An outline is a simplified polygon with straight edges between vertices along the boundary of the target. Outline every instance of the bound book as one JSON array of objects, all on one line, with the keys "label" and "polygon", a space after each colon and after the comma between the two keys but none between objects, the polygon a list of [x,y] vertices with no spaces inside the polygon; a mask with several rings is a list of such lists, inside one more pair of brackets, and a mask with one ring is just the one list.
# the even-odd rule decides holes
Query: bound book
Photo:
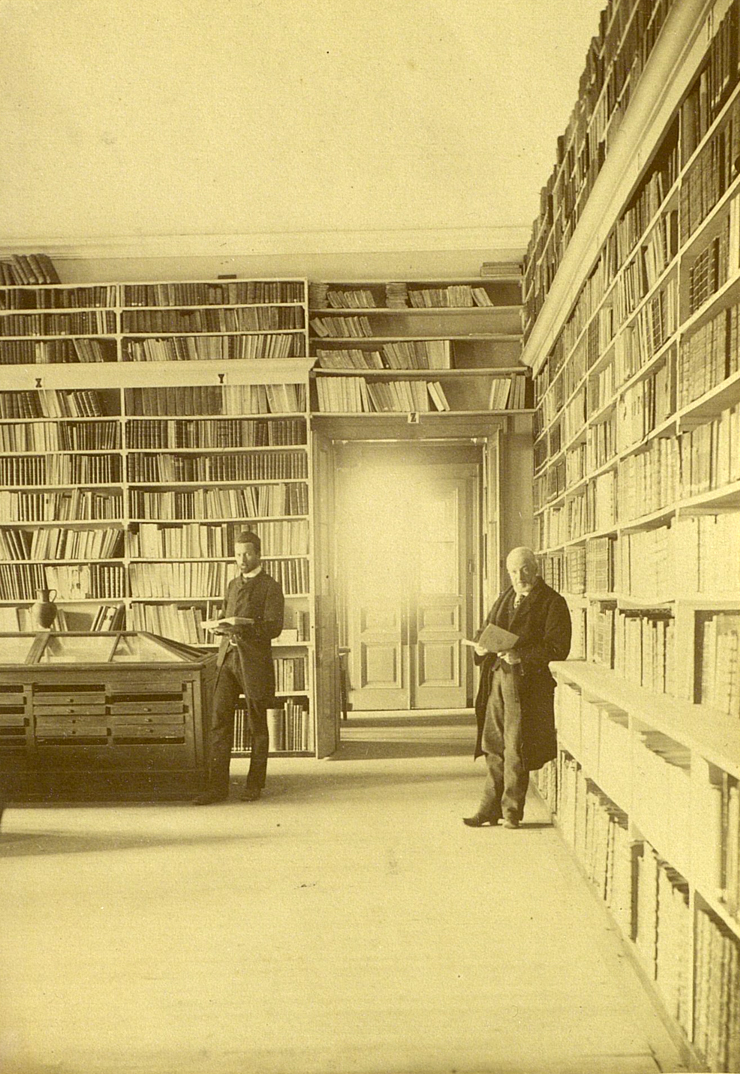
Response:
[{"label": "bound book", "polygon": [[467,641],[464,643],[473,646],[477,645],[485,648],[490,652],[503,652],[512,649],[519,639],[517,635],[500,627],[493,624],[487,624],[476,641]]}]

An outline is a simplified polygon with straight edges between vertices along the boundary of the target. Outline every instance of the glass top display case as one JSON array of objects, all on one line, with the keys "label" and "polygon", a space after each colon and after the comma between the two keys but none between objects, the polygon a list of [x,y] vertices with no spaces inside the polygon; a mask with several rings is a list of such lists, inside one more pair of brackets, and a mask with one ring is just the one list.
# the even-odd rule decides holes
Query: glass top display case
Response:
[{"label": "glass top display case", "polygon": [[0,665],[45,665],[156,664],[197,663],[212,659],[213,654],[148,632],[87,633],[68,633],[41,631],[27,634],[0,634]]}]

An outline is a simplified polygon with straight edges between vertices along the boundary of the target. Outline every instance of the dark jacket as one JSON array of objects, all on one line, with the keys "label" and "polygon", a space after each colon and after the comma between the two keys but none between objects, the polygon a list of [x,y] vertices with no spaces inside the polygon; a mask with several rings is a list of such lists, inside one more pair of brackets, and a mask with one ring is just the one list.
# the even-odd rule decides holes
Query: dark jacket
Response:
[{"label": "dark jacket", "polygon": [[522,715],[523,750],[528,770],[536,770],[557,755],[553,704],[555,681],[548,668],[549,661],[566,659],[570,648],[571,634],[570,614],[565,599],[538,577],[531,590],[518,607],[514,608],[515,592],[511,586],[498,597],[486,621],[507,629],[520,637],[513,650],[521,657],[521,665],[507,665],[494,654],[474,659],[482,664],[479,688],[476,700],[476,712],[478,728],[475,757],[482,755],[481,739],[493,673],[500,664],[517,678]]},{"label": "dark jacket", "polygon": [[[274,667],[272,657],[271,640],[279,635],[283,629],[284,597],[280,584],[263,571],[259,575],[245,580],[240,576],[232,580],[227,588],[222,612],[222,616],[236,616],[255,619],[254,625],[240,627],[233,636],[239,660],[240,677],[246,694],[256,699],[269,699],[274,695],[275,687]],[[216,668],[221,668],[229,652],[233,650],[230,636],[224,636],[221,641]]]}]

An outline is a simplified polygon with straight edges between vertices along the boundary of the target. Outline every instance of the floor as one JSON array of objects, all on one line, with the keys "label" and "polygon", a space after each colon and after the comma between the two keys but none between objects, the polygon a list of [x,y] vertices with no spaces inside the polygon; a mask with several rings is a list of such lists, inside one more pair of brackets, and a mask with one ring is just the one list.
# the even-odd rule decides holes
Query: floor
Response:
[{"label": "floor", "polygon": [[475,810],[483,780],[483,761],[472,762],[472,717],[468,715],[351,715],[339,753],[325,761],[271,760],[267,794],[259,803],[240,803],[237,790],[247,762],[233,762],[234,800],[200,809],[184,804],[6,809],[0,836],[0,1073],[5,1074],[255,1074],[636,1074],[687,1069],[600,906],[533,795],[520,830],[465,828],[460,819]]}]

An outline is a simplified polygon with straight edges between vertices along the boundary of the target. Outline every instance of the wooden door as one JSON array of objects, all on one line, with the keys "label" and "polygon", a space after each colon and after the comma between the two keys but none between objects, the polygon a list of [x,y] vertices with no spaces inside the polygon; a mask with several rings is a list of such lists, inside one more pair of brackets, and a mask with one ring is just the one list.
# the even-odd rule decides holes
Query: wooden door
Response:
[{"label": "wooden door", "polygon": [[473,537],[476,484],[475,466],[447,466],[441,467],[400,467],[382,470],[382,478],[355,467],[346,479],[342,510],[350,514],[340,562],[346,606],[346,634],[350,652],[350,698],[353,709],[465,708],[469,701],[469,664],[460,641],[469,632],[474,601]]},{"label": "wooden door", "polygon": [[471,528],[467,523],[472,498],[469,479],[459,475],[440,480],[420,492],[414,499],[414,533],[420,553],[415,562],[412,585],[410,615],[413,633],[409,640],[409,653],[411,664],[412,708],[465,708],[467,691],[465,677],[467,662],[461,641],[466,636],[467,620],[469,563],[468,546]]}]

